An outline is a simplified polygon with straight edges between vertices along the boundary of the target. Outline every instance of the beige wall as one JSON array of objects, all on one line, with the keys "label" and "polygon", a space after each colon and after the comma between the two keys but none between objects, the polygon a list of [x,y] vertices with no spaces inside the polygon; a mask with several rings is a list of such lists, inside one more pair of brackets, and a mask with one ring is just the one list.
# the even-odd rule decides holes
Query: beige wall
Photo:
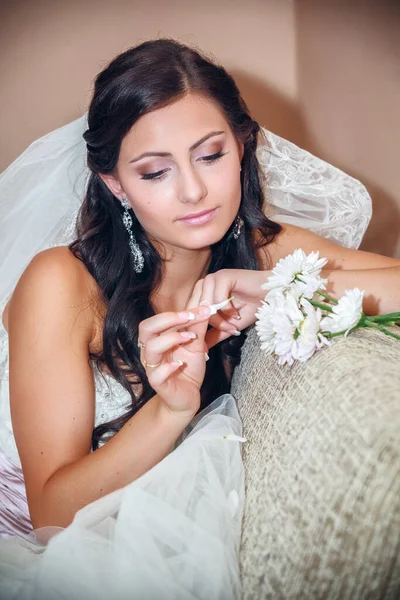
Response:
[{"label": "beige wall", "polygon": [[299,107],[302,117],[305,135],[304,144],[306,148],[354,176],[365,184],[373,200],[374,216],[362,245],[364,249],[400,257],[400,2],[392,0],[298,0],[296,6]]},{"label": "beige wall", "polygon": [[399,180],[400,130],[400,3],[388,0],[212,0],[193,1],[181,0],[14,0],[0,7],[0,170],[6,167],[34,139],[76,118],[86,110],[94,76],[117,53],[146,39],[162,36],[173,36],[183,41],[196,44],[207,52],[215,55],[234,76],[255,118],[263,125],[340,167],[365,183],[374,201],[374,218],[363,244],[369,250],[400,256],[400,185]]},{"label": "beige wall", "polygon": [[208,53],[213,53],[237,79],[256,118],[271,125],[276,118],[283,133],[288,134],[297,127],[289,113],[297,97],[296,78],[294,8],[292,0],[204,0],[197,2],[186,0],[14,0],[0,11],[0,132],[0,171],[32,141],[41,135],[76,118],[86,110],[93,79],[97,72],[119,52],[146,39],[164,36],[173,36],[184,42],[196,44]]}]

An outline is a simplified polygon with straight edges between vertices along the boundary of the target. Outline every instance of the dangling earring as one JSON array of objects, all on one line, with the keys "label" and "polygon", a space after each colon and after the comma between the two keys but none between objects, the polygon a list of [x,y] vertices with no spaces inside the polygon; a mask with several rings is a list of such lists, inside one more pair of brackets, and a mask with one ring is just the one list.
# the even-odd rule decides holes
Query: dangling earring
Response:
[{"label": "dangling earring", "polygon": [[238,239],[240,235],[242,227],[244,224],[244,222],[242,218],[238,214],[235,220],[233,231],[233,235],[234,239]]},{"label": "dangling earring", "polygon": [[239,237],[241,232],[242,227],[244,223],[243,219],[238,214],[235,219],[233,226],[233,227],[227,238],[228,242],[233,236],[236,241]]},{"label": "dangling earring", "polygon": [[[229,240],[233,236],[236,241],[239,237],[241,232],[242,226],[243,228],[244,223],[243,219],[237,214],[234,224],[233,228],[227,239]],[[239,171],[243,169],[242,168],[241,165]]]},{"label": "dangling earring", "polygon": [[129,244],[131,252],[133,257],[134,267],[135,272],[138,273],[142,272],[144,264],[144,258],[139,246],[131,230],[132,226],[132,218],[128,211],[131,208],[128,201],[126,197],[121,199],[121,203],[124,208],[124,213],[122,218],[124,225],[128,231],[129,237]]}]

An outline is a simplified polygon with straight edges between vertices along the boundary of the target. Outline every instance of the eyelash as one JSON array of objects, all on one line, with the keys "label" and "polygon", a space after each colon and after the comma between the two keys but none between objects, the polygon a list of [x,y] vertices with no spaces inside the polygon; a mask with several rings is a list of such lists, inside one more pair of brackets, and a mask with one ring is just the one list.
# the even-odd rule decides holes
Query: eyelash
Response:
[{"label": "eyelash", "polygon": [[[166,173],[165,169],[157,172],[148,174],[144,174],[141,178],[141,179],[146,180],[155,180],[159,181],[163,179]],[[207,164],[211,164],[215,162],[225,154],[226,153],[218,152],[217,153],[203,157],[203,161]]]}]

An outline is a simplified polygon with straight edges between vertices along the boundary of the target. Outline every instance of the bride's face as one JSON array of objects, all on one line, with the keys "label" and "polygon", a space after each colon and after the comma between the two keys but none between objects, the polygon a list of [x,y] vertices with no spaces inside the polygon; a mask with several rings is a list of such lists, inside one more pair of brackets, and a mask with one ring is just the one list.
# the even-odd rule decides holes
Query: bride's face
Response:
[{"label": "bride's face", "polygon": [[[238,143],[220,109],[209,100],[191,93],[174,103],[145,115],[138,120],[122,141],[117,167],[114,176],[101,176],[118,198],[126,196],[142,226],[154,238],[168,245],[190,249],[204,248],[219,241],[228,230],[237,213],[241,197],[240,164],[243,153],[243,145]],[[195,221],[181,220],[190,215],[205,212],[214,211]]]}]

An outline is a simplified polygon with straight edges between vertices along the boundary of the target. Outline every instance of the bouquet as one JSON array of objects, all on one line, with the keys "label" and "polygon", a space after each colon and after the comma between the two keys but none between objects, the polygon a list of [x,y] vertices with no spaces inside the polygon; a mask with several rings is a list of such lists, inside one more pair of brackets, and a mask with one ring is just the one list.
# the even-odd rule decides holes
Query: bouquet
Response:
[{"label": "bouquet", "polygon": [[296,249],[294,253],[279,261],[265,284],[260,287],[268,291],[256,314],[257,319],[255,325],[261,344],[261,349],[268,354],[278,354],[280,365],[287,364],[292,365],[295,360],[306,361],[318,350],[333,343],[336,336],[347,336],[351,331],[363,327],[375,328],[399,340],[400,336],[390,331],[386,327],[400,324],[400,312],[374,316],[366,316],[363,312],[363,300],[364,292],[358,289],[346,290],[344,296],[338,300],[328,295],[325,291],[328,280],[320,277],[321,271],[328,261],[324,258],[319,258],[319,252],[312,252],[307,256],[302,249]]}]

